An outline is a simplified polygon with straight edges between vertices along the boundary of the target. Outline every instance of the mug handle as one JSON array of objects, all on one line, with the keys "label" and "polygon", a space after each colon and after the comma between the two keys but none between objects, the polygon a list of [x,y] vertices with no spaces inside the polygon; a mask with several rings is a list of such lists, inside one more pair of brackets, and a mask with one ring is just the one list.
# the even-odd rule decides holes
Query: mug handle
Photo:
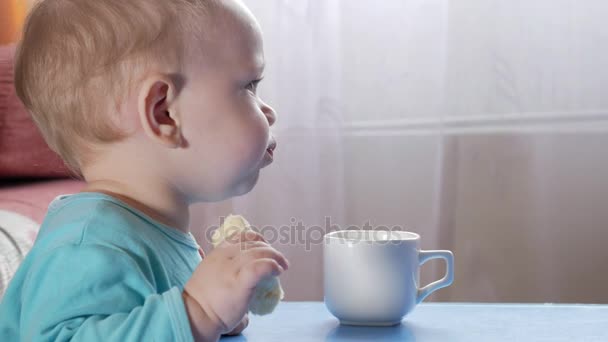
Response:
[{"label": "mug handle", "polygon": [[431,250],[427,251],[421,250],[419,253],[419,265],[421,266],[429,260],[440,258],[446,260],[446,273],[443,278],[418,289],[417,294],[416,303],[419,304],[428,296],[435,291],[453,284],[453,252],[446,250]]}]

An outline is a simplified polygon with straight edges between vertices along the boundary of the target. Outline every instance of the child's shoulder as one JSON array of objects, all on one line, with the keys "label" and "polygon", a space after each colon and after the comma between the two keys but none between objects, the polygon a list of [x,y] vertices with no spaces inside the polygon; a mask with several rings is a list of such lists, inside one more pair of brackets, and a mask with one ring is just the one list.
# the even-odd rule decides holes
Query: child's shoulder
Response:
[{"label": "child's shoulder", "polygon": [[42,224],[34,247],[39,249],[50,250],[60,246],[67,245],[96,244],[131,249],[145,248],[146,240],[143,235],[148,224],[123,204],[109,196],[97,193],[81,193],[73,195],[60,196],[51,203],[47,214]]}]

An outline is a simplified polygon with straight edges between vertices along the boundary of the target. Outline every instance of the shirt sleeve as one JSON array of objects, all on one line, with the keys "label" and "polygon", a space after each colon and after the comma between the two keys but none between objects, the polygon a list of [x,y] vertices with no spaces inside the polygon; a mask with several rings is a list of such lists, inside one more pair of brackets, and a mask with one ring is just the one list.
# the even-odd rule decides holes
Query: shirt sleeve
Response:
[{"label": "shirt sleeve", "polygon": [[35,341],[193,341],[191,330],[180,289],[175,287],[163,293],[157,293],[153,279],[146,277],[146,266],[137,261],[124,251],[113,247],[81,244],[61,246],[46,254],[39,256],[31,268],[23,288],[22,297],[20,333],[22,340]]}]

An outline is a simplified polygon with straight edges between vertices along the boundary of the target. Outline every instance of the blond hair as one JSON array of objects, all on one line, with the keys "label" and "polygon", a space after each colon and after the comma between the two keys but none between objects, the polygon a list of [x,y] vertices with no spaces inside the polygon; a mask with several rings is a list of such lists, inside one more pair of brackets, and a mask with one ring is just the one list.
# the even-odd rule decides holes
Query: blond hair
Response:
[{"label": "blond hair", "polygon": [[119,127],[117,114],[119,106],[130,93],[133,85],[149,66],[180,66],[187,47],[186,37],[202,34],[202,17],[205,13],[205,0],[42,0],[34,5],[26,20],[21,41],[17,49],[15,71],[15,85],[17,94],[28,109],[50,148],[59,154],[70,168],[79,175],[82,164],[88,161],[92,145],[123,140],[129,134]]}]

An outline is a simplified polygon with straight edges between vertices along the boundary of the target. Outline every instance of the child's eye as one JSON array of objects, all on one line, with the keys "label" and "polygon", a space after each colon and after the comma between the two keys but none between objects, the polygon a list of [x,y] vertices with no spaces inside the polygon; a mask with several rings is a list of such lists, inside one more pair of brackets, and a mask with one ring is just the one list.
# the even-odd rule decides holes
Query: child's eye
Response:
[{"label": "child's eye", "polygon": [[257,89],[257,83],[253,82],[251,82],[247,85],[246,89],[247,89],[255,93]]},{"label": "child's eye", "polygon": [[249,90],[255,94],[257,91],[258,84],[260,83],[261,79],[260,79],[250,82],[246,87],[246,89]]}]

